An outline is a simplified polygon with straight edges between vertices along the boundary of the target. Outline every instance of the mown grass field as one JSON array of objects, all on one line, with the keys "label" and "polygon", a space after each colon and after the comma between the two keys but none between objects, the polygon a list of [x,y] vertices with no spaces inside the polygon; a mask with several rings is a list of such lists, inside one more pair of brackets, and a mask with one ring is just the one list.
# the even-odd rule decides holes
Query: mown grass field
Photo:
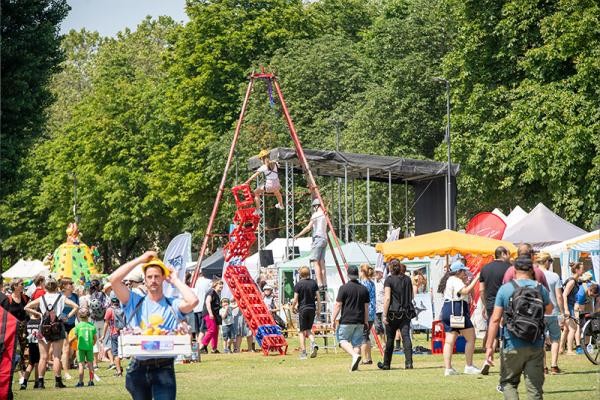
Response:
[{"label": "mown grass field", "polygon": [[[258,353],[204,355],[201,363],[177,365],[176,370],[178,399],[224,399],[228,400],[255,399],[331,399],[342,400],[359,399],[363,400],[400,398],[405,399],[502,399],[501,395],[495,390],[498,379],[498,367],[492,369],[489,376],[474,376],[466,375],[443,377],[442,355],[414,355],[415,370],[403,370],[404,361],[402,356],[394,356],[391,371],[379,371],[375,365],[361,366],[358,372],[350,373],[348,369],[351,358],[340,349],[337,354],[320,352],[316,359],[298,360],[297,340],[291,338],[288,356],[274,356],[265,357]],[[559,365],[564,370],[564,374],[547,376],[545,386],[545,399],[600,399],[600,368],[592,364],[582,355],[559,358]],[[55,389],[51,373],[46,374],[47,388],[42,391],[31,389],[32,382],[26,391],[19,391],[15,375],[15,399],[71,400],[82,399],[130,399],[124,387],[124,378],[114,378],[111,371],[106,371],[107,363],[102,363],[99,374],[102,380],[94,387],[74,388],[75,380],[65,381],[69,388]],[[454,357],[454,367],[461,372],[464,366],[464,356],[459,354]],[[476,364],[481,365],[485,356],[480,352],[476,357]],[[526,399],[524,383],[520,386],[521,398]],[[417,343],[425,345],[422,339],[417,335]],[[381,359],[376,351],[374,360]]]}]

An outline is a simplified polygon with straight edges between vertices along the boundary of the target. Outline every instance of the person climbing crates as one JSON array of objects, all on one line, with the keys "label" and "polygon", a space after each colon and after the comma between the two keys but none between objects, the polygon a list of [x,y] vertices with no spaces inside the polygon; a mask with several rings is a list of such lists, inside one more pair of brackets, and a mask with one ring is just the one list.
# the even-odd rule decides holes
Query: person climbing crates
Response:
[{"label": "person climbing crates", "polygon": [[257,170],[244,184],[250,184],[251,181],[261,174],[264,176],[264,184],[257,187],[254,192],[256,208],[258,213],[260,206],[260,196],[266,193],[274,194],[277,200],[276,208],[282,210],[284,209],[282,196],[280,191],[281,187],[278,174],[278,163],[270,160],[270,152],[267,150],[261,150],[257,157],[261,160],[262,164]]}]

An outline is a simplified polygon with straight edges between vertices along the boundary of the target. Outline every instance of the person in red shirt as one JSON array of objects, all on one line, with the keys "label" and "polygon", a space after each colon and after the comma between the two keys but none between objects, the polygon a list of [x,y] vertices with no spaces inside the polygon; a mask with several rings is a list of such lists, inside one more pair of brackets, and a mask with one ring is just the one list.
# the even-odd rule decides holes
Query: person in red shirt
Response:
[{"label": "person in red shirt", "polygon": [[40,275],[34,279],[34,284],[36,288],[31,297],[32,301],[44,295],[46,292],[44,288],[45,284],[45,277]]},{"label": "person in red shirt", "polygon": [[[518,246],[518,257],[529,257],[532,261],[534,258],[534,252],[530,244],[524,243]],[[548,290],[550,290],[546,279],[543,271],[534,265],[533,272],[534,274],[533,279],[541,284]],[[503,284],[516,279],[515,267],[512,266],[505,272],[503,280]]]},{"label": "person in red shirt", "polygon": [[107,332],[110,336],[111,350],[114,361],[114,364],[116,369],[115,376],[122,376],[122,370],[121,361],[118,355],[118,341],[120,330],[117,326],[116,322],[117,318],[121,320],[121,324],[124,324],[124,315],[120,305],[119,299],[115,296],[111,298],[111,306],[107,308],[104,318],[105,322],[102,340],[104,342],[106,338]]}]

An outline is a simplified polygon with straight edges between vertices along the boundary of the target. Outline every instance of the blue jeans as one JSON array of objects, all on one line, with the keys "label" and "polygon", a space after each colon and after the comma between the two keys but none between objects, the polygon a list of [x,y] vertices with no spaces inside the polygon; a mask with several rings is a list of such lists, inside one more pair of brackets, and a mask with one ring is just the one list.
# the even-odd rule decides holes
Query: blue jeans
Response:
[{"label": "blue jeans", "polygon": [[158,362],[152,362],[165,359],[155,359],[153,360],[132,360],[127,369],[125,385],[133,400],[176,400],[176,384],[174,366],[174,359]]}]

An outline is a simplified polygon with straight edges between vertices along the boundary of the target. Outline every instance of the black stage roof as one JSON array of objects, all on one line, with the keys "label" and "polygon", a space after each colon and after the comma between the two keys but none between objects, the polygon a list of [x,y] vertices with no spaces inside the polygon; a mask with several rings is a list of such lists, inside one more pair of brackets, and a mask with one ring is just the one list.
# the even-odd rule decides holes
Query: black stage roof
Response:
[{"label": "black stage roof", "polygon": [[[368,167],[369,171],[369,179],[374,181],[387,182],[390,171],[392,183],[416,182],[445,176],[447,172],[447,164],[435,161],[410,159],[406,158],[321,150],[304,149],[304,152],[313,174],[321,176],[344,177],[344,167],[347,166],[347,175],[349,179],[359,179],[366,180]],[[281,163],[280,168],[284,168],[283,163],[287,162],[292,164],[295,172],[302,173],[298,158],[294,149],[288,148],[275,148],[270,151],[270,159]],[[255,170],[260,166],[260,160],[256,157],[251,157],[248,162],[249,169]],[[456,176],[459,172],[460,164],[452,164],[451,175]]]}]

